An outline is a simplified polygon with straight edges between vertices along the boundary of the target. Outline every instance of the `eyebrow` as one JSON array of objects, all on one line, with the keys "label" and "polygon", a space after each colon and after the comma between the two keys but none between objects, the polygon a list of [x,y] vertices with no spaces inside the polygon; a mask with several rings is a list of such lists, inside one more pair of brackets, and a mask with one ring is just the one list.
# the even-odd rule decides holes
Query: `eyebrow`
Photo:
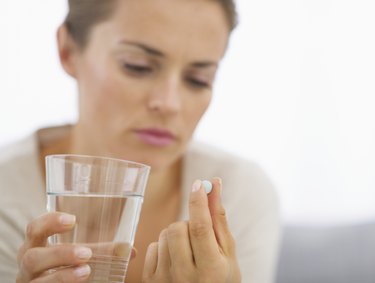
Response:
[{"label": "eyebrow", "polygon": [[122,40],[118,43],[122,44],[131,45],[137,47],[141,49],[147,53],[151,55],[157,56],[160,57],[165,57],[165,55],[160,51],[154,48],[142,43],[131,41],[126,40]]},{"label": "eyebrow", "polygon": [[[126,40],[122,40],[118,43],[123,44],[130,45],[141,49],[145,52],[151,55],[159,57],[165,57],[165,54],[155,48],[145,44],[138,42]],[[204,68],[213,67],[217,68],[218,67],[218,63],[214,61],[200,61],[198,62],[194,62],[191,64],[193,67],[200,68]]]}]

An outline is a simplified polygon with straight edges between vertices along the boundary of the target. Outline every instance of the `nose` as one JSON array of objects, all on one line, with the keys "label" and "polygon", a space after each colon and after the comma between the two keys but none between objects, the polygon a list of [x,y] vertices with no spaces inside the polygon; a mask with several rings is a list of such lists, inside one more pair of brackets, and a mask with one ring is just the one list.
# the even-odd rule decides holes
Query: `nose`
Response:
[{"label": "nose", "polygon": [[158,112],[164,114],[173,114],[179,112],[181,109],[181,105],[182,93],[181,84],[177,76],[170,76],[165,78],[161,79],[154,85],[149,98],[148,102],[148,106],[150,110],[154,112]]}]

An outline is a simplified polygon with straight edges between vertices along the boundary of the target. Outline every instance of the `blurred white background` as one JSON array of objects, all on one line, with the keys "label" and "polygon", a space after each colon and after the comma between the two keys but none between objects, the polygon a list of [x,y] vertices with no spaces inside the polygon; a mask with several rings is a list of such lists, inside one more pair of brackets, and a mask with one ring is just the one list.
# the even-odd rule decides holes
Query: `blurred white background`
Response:
[{"label": "blurred white background", "polygon": [[[217,80],[214,102],[197,130],[196,138],[256,161],[266,170],[276,186],[280,196],[284,221],[288,222],[322,224],[342,223],[375,219],[375,63],[375,2],[371,0],[265,0],[261,1],[239,0],[240,25],[233,35],[230,47]],[[0,147],[22,137],[43,126],[73,122],[76,118],[76,93],[74,84],[63,72],[58,63],[55,40],[55,30],[66,14],[66,0],[1,0],[0,8]]]}]

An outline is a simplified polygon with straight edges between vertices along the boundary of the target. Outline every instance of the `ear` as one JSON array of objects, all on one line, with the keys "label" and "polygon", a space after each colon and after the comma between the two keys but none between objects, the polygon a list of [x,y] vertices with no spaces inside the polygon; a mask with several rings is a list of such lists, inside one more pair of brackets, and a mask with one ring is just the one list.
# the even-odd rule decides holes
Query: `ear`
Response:
[{"label": "ear", "polygon": [[63,24],[57,29],[57,41],[58,51],[60,62],[65,71],[71,76],[75,78],[76,76],[76,56],[79,51],[77,44],[69,33],[66,26]]}]

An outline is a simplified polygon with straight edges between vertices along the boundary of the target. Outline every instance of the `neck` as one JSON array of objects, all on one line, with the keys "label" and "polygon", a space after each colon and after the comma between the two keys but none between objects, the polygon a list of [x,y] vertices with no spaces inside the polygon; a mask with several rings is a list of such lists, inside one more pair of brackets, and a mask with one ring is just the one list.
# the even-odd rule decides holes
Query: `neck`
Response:
[{"label": "neck", "polygon": [[44,178],[42,179],[45,179],[45,158],[47,155],[56,154],[63,154],[70,153],[69,150],[71,142],[71,137],[70,130],[68,130],[66,135],[64,135],[56,140],[46,142],[44,141],[40,138],[39,149],[39,158],[40,166],[41,166]]},{"label": "neck", "polygon": [[172,198],[180,196],[181,189],[181,160],[179,160],[168,167],[169,168],[161,169],[150,174],[148,184],[146,190],[144,202],[143,206],[147,209],[148,208],[153,209],[156,207],[164,205],[166,202]]}]

